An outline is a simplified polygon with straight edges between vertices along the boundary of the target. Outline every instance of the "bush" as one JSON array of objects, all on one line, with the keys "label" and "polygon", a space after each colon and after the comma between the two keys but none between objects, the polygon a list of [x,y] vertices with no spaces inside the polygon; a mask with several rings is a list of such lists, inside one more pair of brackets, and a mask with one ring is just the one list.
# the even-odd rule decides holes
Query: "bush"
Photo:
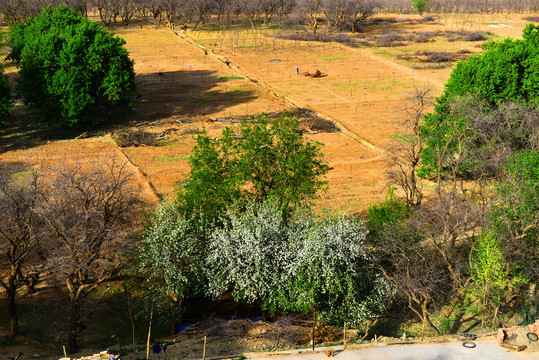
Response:
[{"label": "bush", "polygon": [[402,42],[406,40],[403,36],[398,33],[394,31],[389,31],[384,34],[375,38],[375,44],[376,46],[385,47],[391,47],[402,46],[406,45]]},{"label": "bush", "polygon": [[460,31],[446,31],[445,36],[449,37],[448,41],[452,42],[459,41],[468,41],[472,42],[483,41],[488,40],[490,33],[474,31],[458,30]]},{"label": "bush", "polygon": [[8,57],[20,65],[18,88],[26,104],[37,108],[46,119],[65,122],[72,125],[84,122],[98,123],[109,115],[114,106],[119,104],[132,105],[132,100],[128,95],[135,87],[133,63],[124,47],[125,41],[119,37],[115,37],[92,22],[68,7],[60,6],[53,8],[48,6],[37,16],[14,26],[9,33],[12,50]]}]

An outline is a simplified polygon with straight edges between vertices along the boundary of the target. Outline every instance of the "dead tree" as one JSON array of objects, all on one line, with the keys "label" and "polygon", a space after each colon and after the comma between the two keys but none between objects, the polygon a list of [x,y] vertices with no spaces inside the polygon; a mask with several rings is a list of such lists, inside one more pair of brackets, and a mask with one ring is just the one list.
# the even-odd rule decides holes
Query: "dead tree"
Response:
[{"label": "dead tree", "polygon": [[[123,254],[122,250],[130,227],[133,223],[140,201],[139,190],[125,164],[114,160],[108,160],[104,163],[89,163],[68,165],[50,170],[51,183],[39,204],[39,214],[46,223],[52,240],[50,263],[54,268],[58,278],[64,282],[69,298],[68,348],[74,351],[77,349],[77,337],[83,330],[87,321],[92,315],[105,292],[97,298],[91,299],[91,292],[115,275],[119,270],[122,263]],[[89,300],[93,300],[93,304],[88,307]]]}]

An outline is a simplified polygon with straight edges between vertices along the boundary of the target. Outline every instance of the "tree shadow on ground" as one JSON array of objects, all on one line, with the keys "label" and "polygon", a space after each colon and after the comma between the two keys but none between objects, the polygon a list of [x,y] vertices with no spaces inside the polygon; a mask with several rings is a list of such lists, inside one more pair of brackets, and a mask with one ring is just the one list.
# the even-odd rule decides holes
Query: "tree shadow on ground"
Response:
[{"label": "tree shadow on ground", "polygon": [[175,116],[207,116],[221,111],[229,107],[256,100],[257,96],[254,91],[245,89],[244,85],[228,81],[226,77],[219,77],[215,71],[201,70],[192,70],[189,71],[162,72],[137,76],[136,108],[135,113],[130,116],[131,120],[140,121],[154,121]]},{"label": "tree shadow on ground", "polygon": [[235,82],[226,77],[219,77],[215,71],[201,70],[187,70],[189,71],[160,72],[136,76],[137,89],[133,94],[135,105],[134,111],[130,112],[120,108],[106,121],[98,125],[84,124],[78,126],[70,127],[61,123],[50,123],[42,119],[37,112],[19,103],[16,104],[10,120],[0,125],[0,153],[15,149],[35,147],[50,140],[72,139],[86,133],[90,136],[97,134],[103,134],[119,127],[134,126],[141,122],[156,121],[173,117],[187,117],[208,116],[230,107],[256,100],[258,96],[253,90],[246,90],[244,84]]}]

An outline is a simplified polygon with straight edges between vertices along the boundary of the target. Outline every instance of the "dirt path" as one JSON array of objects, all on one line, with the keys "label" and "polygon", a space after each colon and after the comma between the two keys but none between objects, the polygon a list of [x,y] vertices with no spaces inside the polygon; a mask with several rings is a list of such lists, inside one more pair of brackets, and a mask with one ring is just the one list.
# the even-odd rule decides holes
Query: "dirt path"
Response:
[{"label": "dirt path", "polygon": [[373,50],[365,47],[363,48],[349,48],[352,50],[357,51],[368,56],[375,61],[379,62],[382,64],[393,68],[404,76],[407,76],[415,80],[418,84],[422,84],[426,87],[432,88],[437,93],[442,91],[444,87],[444,83],[441,81],[429,76],[424,75],[422,72],[418,71],[397,63],[381,56],[376,54]]}]

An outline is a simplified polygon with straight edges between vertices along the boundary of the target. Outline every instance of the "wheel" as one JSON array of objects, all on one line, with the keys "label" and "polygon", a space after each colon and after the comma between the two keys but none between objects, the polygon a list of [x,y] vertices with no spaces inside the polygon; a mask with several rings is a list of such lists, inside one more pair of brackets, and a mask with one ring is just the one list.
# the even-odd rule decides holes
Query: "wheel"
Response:
[{"label": "wheel", "polygon": [[538,335],[532,332],[528,332],[527,335],[526,335],[529,340],[534,342],[537,341],[538,341],[539,337]]},{"label": "wheel", "polygon": [[470,341],[466,341],[462,343],[463,346],[467,348],[474,348],[476,347],[476,343]]}]

